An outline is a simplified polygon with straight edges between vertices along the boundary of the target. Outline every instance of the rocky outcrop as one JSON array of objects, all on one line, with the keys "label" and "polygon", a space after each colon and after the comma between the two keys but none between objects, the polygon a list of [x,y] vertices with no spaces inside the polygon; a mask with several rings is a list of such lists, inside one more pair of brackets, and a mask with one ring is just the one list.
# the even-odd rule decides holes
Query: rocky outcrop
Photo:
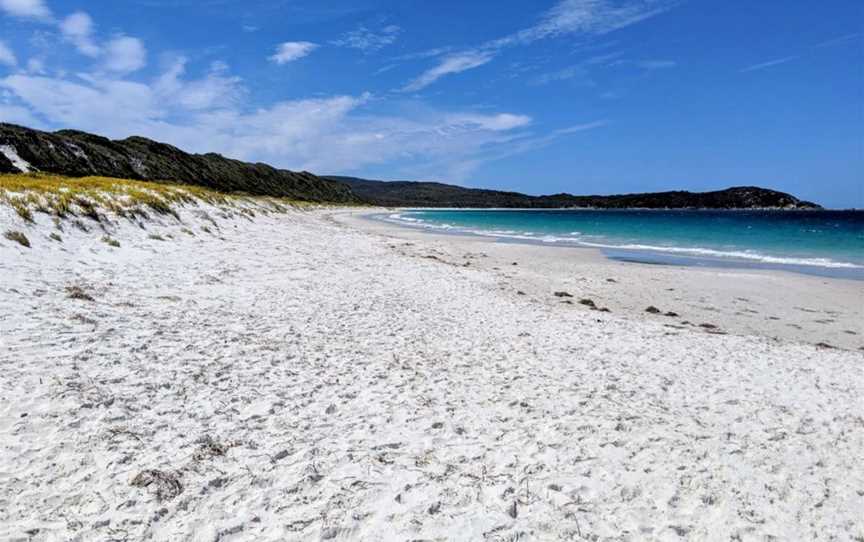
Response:
[{"label": "rocky outcrop", "polygon": [[227,158],[217,154],[190,154],[170,145],[139,137],[115,140],[79,131],[66,130],[50,133],[13,125],[0,123],[0,172],[13,173],[32,170],[74,177],[93,175],[162,182],[172,182],[204,186],[222,191],[285,197],[306,201],[352,203],[359,201],[347,186],[339,182],[322,178],[307,172],[296,172],[274,168],[265,164],[244,162]]},{"label": "rocky outcrop", "polygon": [[696,193],[684,191],[677,191],[606,196],[576,196],[568,194],[560,194],[545,196],[531,196],[519,193],[467,188],[439,183],[398,181],[394,182],[373,181],[348,177],[327,177],[347,184],[364,201],[376,205],[402,207],[458,207],[481,208],[612,208],[684,209],[688,208],[719,209],[821,209],[819,205],[798,199],[786,193],[757,187],[735,187],[718,191]]}]

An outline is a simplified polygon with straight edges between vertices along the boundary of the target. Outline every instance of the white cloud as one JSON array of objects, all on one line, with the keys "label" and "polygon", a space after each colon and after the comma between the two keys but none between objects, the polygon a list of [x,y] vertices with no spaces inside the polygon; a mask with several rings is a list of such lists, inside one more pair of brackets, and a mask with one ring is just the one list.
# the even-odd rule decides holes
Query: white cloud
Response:
[{"label": "white cloud", "polygon": [[225,109],[237,105],[245,93],[242,87],[240,78],[227,75],[227,66],[218,62],[213,63],[209,72],[203,79],[188,81],[181,79],[186,70],[187,58],[181,57],[173,62],[165,72],[154,83],[153,90],[157,97],[164,103],[173,104],[182,109],[193,111],[198,111],[210,109]]},{"label": "white cloud", "polygon": [[25,18],[46,19],[50,19],[51,15],[51,11],[42,0],[0,0],[0,9],[13,16]]},{"label": "white cloud", "polygon": [[318,45],[310,42],[300,41],[302,42],[285,42],[277,46],[276,53],[268,58],[277,64],[282,65],[302,58],[308,55],[318,47]]},{"label": "white cloud", "polygon": [[[448,74],[457,73],[477,67],[490,61],[504,48],[529,44],[540,40],[553,38],[571,34],[600,35],[631,25],[668,10],[676,0],[560,0],[557,4],[541,16],[540,20],[534,25],[509,35],[483,44],[474,51],[446,57],[435,67],[427,71],[406,86],[404,90],[414,91],[422,89]],[[471,58],[483,60],[471,62]]]},{"label": "white cloud", "polygon": [[0,80],[0,85],[14,93],[35,113],[54,123],[70,127],[89,129],[97,129],[112,126],[128,126],[159,116],[155,101],[147,85],[132,82],[112,80],[104,81],[76,82],[41,76],[34,76],[17,74]]},{"label": "white cloud", "polygon": [[0,64],[9,66],[13,66],[13,67],[17,65],[17,59],[13,51],[2,41],[0,41]]},{"label": "white cloud", "polygon": [[60,29],[62,34],[65,39],[74,44],[76,48],[80,53],[90,57],[98,57],[101,53],[101,49],[97,46],[93,40],[93,31],[94,25],[92,19],[87,13],[79,11],[68,16],[60,23]]},{"label": "white cloud", "polygon": [[142,41],[134,37],[120,36],[109,41],[105,46],[105,55],[104,68],[110,71],[120,73],[130,73],[139,70],[145,66],[147,53]]},{"label": "white cloud", "polygon": [[446,56],[437,66],[428,70],[406,85],[402,91],[414,92],[422,89],[430,85],[439,79],[449,74],[458,73],[472,69],[483,65],[491,61],[494,55],[490,52],[476,51],[469,51]]},{"label": "white cloud", "polygon": [[390,25],[383,28],[378,32],[374,32],[363,26],[353,31],[347,33],[341,38],[330,43],[334,45],[354,48],[368,54],[379,50],[395,42],[401,32],[401,27],[394,25]]}]

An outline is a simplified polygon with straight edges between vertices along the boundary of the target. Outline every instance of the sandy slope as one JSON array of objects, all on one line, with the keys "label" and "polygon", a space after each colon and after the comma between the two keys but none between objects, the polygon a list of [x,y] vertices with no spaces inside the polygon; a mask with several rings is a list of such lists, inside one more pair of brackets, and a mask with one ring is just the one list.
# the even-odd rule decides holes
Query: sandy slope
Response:
[{"label": "sandy slope", "polygon": [[[684,332],[654,322],[536,302],[501,286],[498,276],[488,270],[450,265],[401,250],[392,240],[333,223],[315,212],[218,220],[219,228],[185,211],[182,223],[112,226],[119,249],[100,242],[101,232],[65,228],[62,244],[48,239],[49,223],[24,228],[8,209],[0,209],[0,229],[24,229],[34,244],[31,250],[0,240],[0,540],[582,540],[846,540],[864,536],[864,398],[864,355],[754,337]],[[94,301],[68,298],[67,286],[80,286]]]}]

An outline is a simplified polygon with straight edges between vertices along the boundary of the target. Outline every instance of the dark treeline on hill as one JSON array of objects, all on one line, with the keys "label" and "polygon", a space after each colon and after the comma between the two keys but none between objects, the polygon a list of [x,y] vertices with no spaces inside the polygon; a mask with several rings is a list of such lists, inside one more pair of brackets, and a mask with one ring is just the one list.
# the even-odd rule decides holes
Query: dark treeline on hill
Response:
[{"label": "dark treeline on hill", "polygon": [[467,188],[439,183],[399,181],[387,182],[337,176],[329,176],[325,178],[346,183],[362,200],[375,205],[395,207],[456,207],[479,208],[604,208],[615,209],[632,208],[677,209],[695,208],[714,209],[745,209],[766,208],[789,209],[821,209],[816,204],[798,199],[786,193],[755,187],[735,187],[724,190],[698,193],[679,191],[603,196],[576,196],[568,194],[560,194],[544,196],[532,196],[519,193]]},{"label": "dark treeline on hill", "polygon": [[[0,123],[0,152],[0,173],[38,171],[73,177],[93,175],[129,179],[173,182],[198,185],[222,191],[285,197],[301,200],[320,202],[358,203],[357,199],[346,185],[307,173],[277,169],[265,164],[250,163],[229,159],[217,154],[190,154],[169,145],[140,137],[132,137],[117,141],[79,131],[65,130],[49,133],[13,125]],[[16,166],[10,156],[13,152],[19,159]]]},{"label": "dark treeline on hill", "polygon": [[358,203],[395,207],[544,208],[667,208],[746,209],[750,208],[815,209],[819,206],[784,193],[756,187],[736,187],[714,192],[693,193],[682,191],[604,196],[577,196],[566,194],[532,196],[519,193],[467,188],[432,182],[387,182],[335,176],[317,176],[308,172],[297,172],[275,168],[266,164],[241,162],[215,154],[190,154],[170,145],[139,137],[115,140],[75,130],[46,132],[0,122],[0,173],[43,172],[72,177],[99,176],[198,185],[222,191],[284,197],[315,202]]}]

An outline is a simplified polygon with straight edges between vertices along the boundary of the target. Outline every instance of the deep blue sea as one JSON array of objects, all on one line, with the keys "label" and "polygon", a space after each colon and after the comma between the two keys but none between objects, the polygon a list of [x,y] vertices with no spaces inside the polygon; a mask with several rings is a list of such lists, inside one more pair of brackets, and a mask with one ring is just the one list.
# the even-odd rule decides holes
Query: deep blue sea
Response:
[{"label": "deep blue sea", "polygon": [[663,264],[783,269],[820,275],[864,280],[864,211],[771,211],[635,210],[409,210],[379,217],[387,221],[445,232],[491,236],[506,240],[599,248],[608,256],[615,259]]}]

